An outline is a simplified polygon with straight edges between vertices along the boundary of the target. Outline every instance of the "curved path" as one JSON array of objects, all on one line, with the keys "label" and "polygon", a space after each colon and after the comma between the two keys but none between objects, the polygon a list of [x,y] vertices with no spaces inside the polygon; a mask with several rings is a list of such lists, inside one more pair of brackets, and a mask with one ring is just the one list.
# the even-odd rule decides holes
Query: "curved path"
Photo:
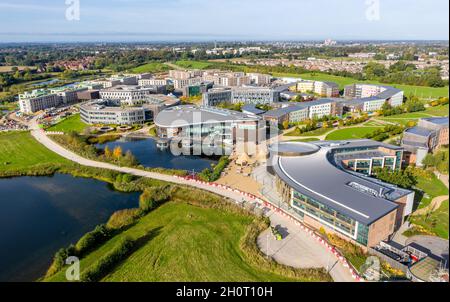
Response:
[{"label": "curved path", "polygon": [[[112,164],[86,159],[64,148],[49,138],[42,129],[38,129],[37,124],[31,123],[33,129],[31,132],[32,136],[39,142],[52,151],[65,158],[84,166],[107,169],[129,174],[137,176],[150,178],[159,180],[193,187],[217,194],[235,201],[239,203],[245,201],[250,203],[255,201],[236,192],[224,189],[190,181],[168,175],[145,171],[137,169],[125,167],[120,167]],[[315,246],[311,249],[318,249],[322,250],[322,254],[326,254],[328,258],[334,259],[334,265],[337,268],[330,271],[331,275],[336,282],[353,282],[354,280],[350,273],[334,255],[321,246]],[[270,219],[273,222],[279,223],[288,228],[289,232],[298,233],[301,229],[297,226],[291,223],[290,220],[279,213],[271,213]],[[295,252],[298,256],[303,252],[298,250]]]},{"label": "curved path", "polygon": [[444,201],[449,200],[449,196],[447,195],[443,195],[445,196],[439,196],[434,198],[429,205],[421,209],[419,209],[412,213],[413,216],[421,215],[425,215],[429,212],[437,211],[435,210],[439,209]]}]

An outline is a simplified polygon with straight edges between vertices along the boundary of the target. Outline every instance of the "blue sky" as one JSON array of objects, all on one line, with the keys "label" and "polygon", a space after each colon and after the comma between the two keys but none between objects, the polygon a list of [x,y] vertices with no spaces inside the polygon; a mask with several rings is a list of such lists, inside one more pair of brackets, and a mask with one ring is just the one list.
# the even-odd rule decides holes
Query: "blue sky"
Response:
[{"label": "blue sky", "polygon": [[310,40],[330,38],[341,40],[363,39],[410,40],[432,40],[437,39],[448,40],[449,14],[449,0],[379,0],[379,20],[369,20],[366,13],[369,7],[367,3],[378,0],[180,0],[80,0],[80,21],[70,21],[66,19],[66,0],[0,0],[0,42],[37,41],[102,41],[203,40]]}]

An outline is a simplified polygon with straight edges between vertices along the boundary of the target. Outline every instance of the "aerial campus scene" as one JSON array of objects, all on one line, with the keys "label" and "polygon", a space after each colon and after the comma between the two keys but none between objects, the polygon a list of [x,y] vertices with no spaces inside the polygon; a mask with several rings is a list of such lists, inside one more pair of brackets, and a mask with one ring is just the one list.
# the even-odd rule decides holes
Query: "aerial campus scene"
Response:
[{"label": "aerial campus scene", "polygon": [[[402,282],[448,282],[449,229],[449,81],[448,0],[257,1],[186,0],[166,1],[0,0],[0,269],[0,282],[243,282]],[[255,296],[273,295],[270,291],[246,293]],[[183,291],[177,297],[207,293]]]}]

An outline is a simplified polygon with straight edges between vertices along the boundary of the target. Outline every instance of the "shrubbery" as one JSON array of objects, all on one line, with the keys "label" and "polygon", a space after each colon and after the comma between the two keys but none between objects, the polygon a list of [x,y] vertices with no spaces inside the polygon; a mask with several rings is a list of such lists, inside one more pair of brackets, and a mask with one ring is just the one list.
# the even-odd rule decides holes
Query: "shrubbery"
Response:
[{"label": "shrubbery", "polygon": [[111,236],[111,231],[104,225],[99,225],[92,231],[86,234],[82,237],[78,241],[75,246],[75,250],[76,256],[82,256],[84,255],[95,247],[104,242]]},{"label": "shrubbery", "polygon": [[123,209],[125,210],[120,210],[115,212],[109,219],[106,225],[108,229],[113,230],[120,230],[125,228],[133,224],[137,221],[137,219],[141,217],[142,213],[143,212],[139,209]]},{"label": "shrubbery", "polygon": [[378,141],[383,141],[389,138],[397,135],[402,133],[406,129],[402,126],[398,125],[388,125],[381,129],[376,130],[373,132],[365,135],[365,139],[366,138]]},{"label": "shrubbery", "polygon": [[219,179],[224,169],[229,165],[230,161],[228,157],[226,156],[222,156],[217,164],[218,165],[215,165],[213,169],[205,168],[202,172],[198,174],[198,177],[204,181],[211,182],[213,182]]},{"label": "shrubbery", "polygon": [[53,259],[53,261],[46,273],[45,278],[51,277],[59,271],[65,266],[65,262],[66,260],[69,256],[73,256],[75,253],[75,249],[73,245],[72,245],[67,248],[61,248],[55,255]]},{"label": "shrubbery", "polygon": [[170,186],[166,185],[168,186],[146,188],[139,198],[139,207],[142,211],[146,213],[154,209],[171,198],[171,191]]},{"label": "shrubbery", "polygon": [[91,282],[98,281],[107,272],[120,261],[124,259],[130,252],[133,248],[135,244],[135,240],[127,237],[122,240],[108,253],[101,258],[87,269],[81,274],[81,280],[87,282]]}]

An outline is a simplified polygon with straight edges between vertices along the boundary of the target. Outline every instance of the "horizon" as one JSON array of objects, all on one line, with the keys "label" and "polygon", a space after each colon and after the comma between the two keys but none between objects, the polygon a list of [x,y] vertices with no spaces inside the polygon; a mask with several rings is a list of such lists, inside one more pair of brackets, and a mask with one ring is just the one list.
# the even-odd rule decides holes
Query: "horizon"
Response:
[{"label": "horizon", "polygon": [[1,0],[0,5],[0,24],[3,29],[0,33],[1,43],[79,43],[83,42],[104,43],[181,42],[236,41],[318,41],[328,39],[340,41],[448,41],[448,17],[449,3],[445,0],[417,0],[413,1],[399,0],[350,0],[340,3],[321,0],[312,2],[305,0],[283,0],[275,2],[270,0],[225,1],[217,0],[170,0],[166,1],[154,0],[97,0],[88,2],[84,0],[68,0],[68,5],[62,0],[44,0],[38,5],[29,0]]}]

